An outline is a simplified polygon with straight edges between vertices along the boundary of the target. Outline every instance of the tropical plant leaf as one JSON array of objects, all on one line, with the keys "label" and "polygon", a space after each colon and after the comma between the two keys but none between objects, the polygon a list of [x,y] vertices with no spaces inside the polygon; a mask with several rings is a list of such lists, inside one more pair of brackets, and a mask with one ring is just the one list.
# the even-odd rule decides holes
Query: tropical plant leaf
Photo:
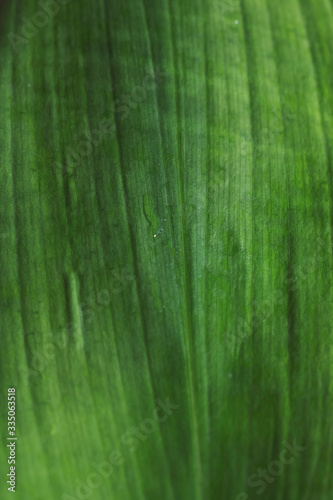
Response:
[{"label": "tropical plant leaf", "polygon": [[10,449],[14,436],[7,433],[7,388],[15,388],[15,491],[19,499],[203,500],[252,500],[264,492],[265,500],[332,499],[332,255],[333,9],[329,0],[225,0],[159,0],[95,0],[11,0],[1,5],[0,94],[1,207],[0,224],[2,334],[1,339],[1,495],[7,499]]}]

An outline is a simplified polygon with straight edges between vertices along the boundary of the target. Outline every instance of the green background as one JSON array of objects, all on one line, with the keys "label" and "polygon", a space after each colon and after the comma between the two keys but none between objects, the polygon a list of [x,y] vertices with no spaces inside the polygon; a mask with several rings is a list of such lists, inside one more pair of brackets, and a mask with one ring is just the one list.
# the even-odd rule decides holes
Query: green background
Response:
[{"label": "green background", "polygon": [[[125,500],[234,500],[263,498],[267,500],[332,500],[332,382],[332,322],[333,6],[330,0],[125,0],[70,0],[40,27],[26,31],[28,22],[43,24],[35,14],[43,10],[35,0],[10,0],[1,7],[0,92],[0,128],[1,395],[0,498],[12,496],[7,490],[7,387],[16,387],[17,437],[16,498],[26,500],[76,498],[77,478],[86,483],[94,462],[105,461],[113,450],[120,450],[125,461],[86,498]],[[285,442],[295,441],[307,449],[259,494],[247,483],[248,477],[277,460]],[[180,407],[132,452],[122,441],[123,434],[152,416],[157,397]],[[85,133],[103,129],[88,155]]]}]

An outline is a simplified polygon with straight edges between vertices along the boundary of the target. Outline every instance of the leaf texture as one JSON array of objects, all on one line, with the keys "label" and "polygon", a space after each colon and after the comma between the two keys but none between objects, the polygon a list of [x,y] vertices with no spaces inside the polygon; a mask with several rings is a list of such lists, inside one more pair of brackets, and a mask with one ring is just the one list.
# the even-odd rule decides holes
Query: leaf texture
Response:
[{"label": "leaf texture", "polygon": [[[157,0],[43,2],[14,0],[1,6],[0,93],[1,206],[0,210],[1,310],[1,471],[8,470],[6,388],[17,388],[17,498],[24,500],[83,498],[134,500],[251,500],[264,488],[266,500],[332,500],[332,255],[333,9],[329,0],[208,0]],[[295,442],[305,448],[282,472],[264,480],[257,471],[278,460],[285,445]],[[122,457],[105,478],[96,467],[116,451]],[[153,417],[156,405],[167,419],[158,423]],[[167,399],[176,409],[162,410]],[[12,494],[1,484],[3,499]]]}]

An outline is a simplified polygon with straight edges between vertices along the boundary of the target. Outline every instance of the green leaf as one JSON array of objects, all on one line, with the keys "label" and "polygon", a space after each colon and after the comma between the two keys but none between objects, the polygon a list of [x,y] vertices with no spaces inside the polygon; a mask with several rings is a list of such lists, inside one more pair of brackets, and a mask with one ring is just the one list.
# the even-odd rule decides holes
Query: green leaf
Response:
[{"label": "green leaf", "polygon": [[213,500],[227,499],[250,500],[263,493],[268,500],[331,499],[332,423],[332,245],[333,9],[327,0],[234,0],[159,0],[95,0],[16,0],[1,5],[0,92],[0,152],[1,364],[1,496],[8,498],[9,455],[7,389],[15,387],[16,491],[18,499]]}]

